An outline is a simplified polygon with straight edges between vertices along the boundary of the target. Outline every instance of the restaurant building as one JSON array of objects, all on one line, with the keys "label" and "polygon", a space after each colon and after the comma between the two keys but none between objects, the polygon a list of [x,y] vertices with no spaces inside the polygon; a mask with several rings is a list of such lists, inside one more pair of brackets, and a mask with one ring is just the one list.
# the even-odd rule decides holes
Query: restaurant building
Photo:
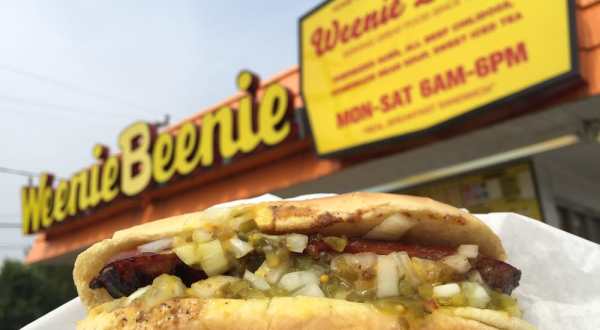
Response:
[{"label": "restaurant building", "polygon": [[[80,251],[124,228],[171,216],[197,211],[218,203],[270,193],[283,197],[314,193],[340,193],[359,190],[424,195],[476,212],[518,212],[600,243],[600,47],[600,1],[577,0],[566,14],[572,29],[570,70],[560,84],[537,84],[535,89],[516,98],[502,97],[503,101],[474,114],[460,115],[460,120],[447,119],[415,134],[407,132],[361,142],[362,136],[344,133],[341,129],[362,119],[360,111],[332,117],[341,132],[325,131],[320,115],[328,109],[317,107],[324,99],[305,85],[313,83],[324,88],[314,76],[315,61],[329,55],[324,51],[313,59],[301,55],[301,67],[294,67],[263,81],[249,71],[243,71],[231,83],[238,88],[235,95],[178,123],[162,128],[154,124],[139,122],[126,127],[118,138],[119,151],[111,151],[100,145],[93,147],[94,163],[66,180],[54,180],[50,174],[43,175],[35,185],[22,189],[24,233],[37,235],[27,258],[27,262],[72,263]],[[300,31],[328,18],[322,12],[346,10],[329,3],[302,18]],[[345,102],[347,98],[344,89],[335,89],[328,95]],[[409,8],[384,8],[391,21],[395,13],[409,12]],[[537,55],[530,49],[526,60],[534,62]],[[442,14],[442,7],[430,7]]]}]

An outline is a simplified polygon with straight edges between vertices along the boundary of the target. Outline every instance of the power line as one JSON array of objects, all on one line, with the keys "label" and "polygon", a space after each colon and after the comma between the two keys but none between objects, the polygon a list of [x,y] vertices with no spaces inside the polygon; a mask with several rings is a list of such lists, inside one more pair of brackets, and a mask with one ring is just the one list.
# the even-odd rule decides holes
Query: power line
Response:
[{"label": "power line", "polygon": [[[29,178],[28,179],[28,185],[31,186],[33,185],[33,179],[38,177],[41,176],[41,173],[37,173],[24,170],[9,168],[1,166],[0,167],[0,174],[9,174],[21,176]],[[66,180],[65,178],[52,174],[55,180]],[[0,217],[7,217],[7,215],[1,215],[0,213]]]},{"label": "power line", "polygon": [[[0,166],[0,173],[16,175],[26,177],[30,180],[28,184],[32,184],[32,182],[31,182],[34,177],[38,177],[42,174],[25,170],[11,168]],[[56,179],[64,179],[64,178],[54,175],[52,176]]]},{"label": "power line", "polygon": [[0,166],[0,173],[10,174],[22,176],[30,178],[39,176],[41,174],[33,172],[19,169],[15,169],[6,167]]},{"label": "power line", "polygon": [[[5,64],[0,64],[0,70],[7,71],[16,74],[29,77],[45,83],[61,87],[66,89],[98,98],[107,100],[113,103],[123,105],[143,111],[145,115],[149,115],[160,110],[156,109],[152,109],[135,104],[127,100],[88,89],[68,83],[43,75],[36,73],[15,68]],[[150,113],[146,112],[150,111]]]}]

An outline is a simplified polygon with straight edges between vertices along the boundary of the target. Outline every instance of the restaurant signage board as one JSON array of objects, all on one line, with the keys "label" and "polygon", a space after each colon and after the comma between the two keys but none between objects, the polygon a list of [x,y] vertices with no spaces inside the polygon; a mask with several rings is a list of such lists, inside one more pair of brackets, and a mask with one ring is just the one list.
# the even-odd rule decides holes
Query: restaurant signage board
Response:
[{"label": "restaurant signage board", "polygon": [[112,202],[119,196],[130,197],[135,196],[150,188],[152,184],[161,185],[170,183],[173,179],[189,175],[202,168],[208,168],[241,155],[255,152],[259,146],[274,146],[284,141],[292,132],[292,95],[286,87],[278,83],[272,83],[262,89],[258,98],[259,78],[248,71],[242,71],[237,78],[238,89],[244,94],[237,102],[237,109],[226,105],[205,114],[198,121],[186,121],[175,130],[157,131],[157,126],[144,122],[135,122],[123,130],[118,138],[119,154],[110,155],[108,148],[102,145],[95,145],[92,152],[97,162],[91,166],[74,174],[68,179],[61,179],[55,184],[54,176],[49,173],[42,173],[36,186],[26,186],[21,189],[22,211],[22,230],[25,235],[42,231],[100,205]]},{"label": "restaurant signage board", "polygon": [[573,24],[573,2],[568,0],[490,0],[486,1],[464,0],[374,0],[370,1],[343,0],[326,2],[300,19],[300,50],[301,90],[318,154],[326,157],[383,141],[393,141],[424,133],[477,112],[503,111],[508,103],[551,87],[562,86],[577,79],[578,69]]},{"label": "restaurant signage board", "polygon": [[529,161],[518,161],[513,163],[499,165],[432,182],[394,192],[428,197],[460,208],[466,208],[472,213],[482,214],[496,212],[511,212],[527,216],[534,219],[542,220],[542,210],[536,182],[535,170]]}]

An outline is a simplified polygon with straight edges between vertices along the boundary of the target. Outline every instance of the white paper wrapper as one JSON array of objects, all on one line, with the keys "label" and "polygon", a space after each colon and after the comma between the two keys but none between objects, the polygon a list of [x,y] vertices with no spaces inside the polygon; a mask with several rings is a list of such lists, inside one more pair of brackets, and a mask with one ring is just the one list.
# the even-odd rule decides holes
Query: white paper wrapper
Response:
[{"label": "white paper wrapper", "polygon": [[509,262],[522,270],[522,279],[515,293],[524,312],[524,318],[541,329],[555,330],[566,329],[600,329],[600,245],[591,242],[527,217],[512,213],[491,213],[491,214],[476,215],[492,228],[500,237],[508,253]]},{"label": "white paper wrapper", "polygon": [[[523,271],[520,286],[514,291],[524,311],[524,318],[542,330],[600,330],[600,246],[535,220],[513,213],[492,213],[477,215],[499,235],[508,253],[510,263]],[[85,317],[85,309],[77,297],[26,326],[23,330],[52,330],[75,329],[75,322]],[[255,198],[224,203],[213,207],[220,207],[267,201],[280,200],[277,196],[268,194]],[[311,194],[297,197],[293,199],[306,199],[323,197],[329,194]]]}]

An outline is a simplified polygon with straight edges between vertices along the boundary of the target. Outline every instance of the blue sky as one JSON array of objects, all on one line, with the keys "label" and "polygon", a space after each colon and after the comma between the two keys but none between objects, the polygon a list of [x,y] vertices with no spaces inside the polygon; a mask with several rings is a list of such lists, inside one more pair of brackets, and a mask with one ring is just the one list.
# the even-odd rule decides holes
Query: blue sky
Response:
[{"label": "blue sky", "polygon": [[[143,1],[139,0],[85,1],[8,1],[0,0],[0,155],[0,166],[36,172],[49,171],[64,178],[92,162],[91,149],[98,142],[114,147],[117,136],[121,129],[136,120],[159,121],[168,113],[174,122],[191,115],[235,93],[234,77],[242,69],[251,69],[262,77],[267,78],[297,63],[297,18],[322,1],[313,0],[291,1]],[[0,223],[18,223],[20,219],[20,187],[28,182],[26,178],[0,173]],[[23,238],[18,229],[0,228],[0,257],[22,258],[22,250],[33,238]]]}]

